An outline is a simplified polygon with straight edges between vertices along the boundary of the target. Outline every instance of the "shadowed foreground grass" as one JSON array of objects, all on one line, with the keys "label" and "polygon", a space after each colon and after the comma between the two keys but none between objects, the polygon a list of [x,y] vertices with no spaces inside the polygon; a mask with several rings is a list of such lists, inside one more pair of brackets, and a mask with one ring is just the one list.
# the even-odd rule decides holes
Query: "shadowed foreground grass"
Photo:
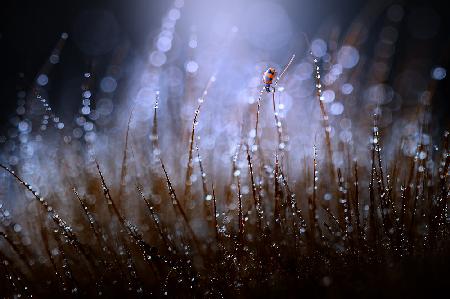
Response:
[{"label": "shadowed foreground grass", "polygon": [[[92,160],[92,168],[75,182],[67,180],[65,201],[56,195],[44,198],[10,168],[2,166],[36,200],[18,220],[2,205],[0,209],[1,230],[0,235],[1,244],[0,291],[2,297],[95,296],[105,296],[236,297],[296,297],[306,294],[319,297],[427,295],[443,289],[449,276],[448,166],[450,161],[447,132],[439,151],[429,145],[418,144],[416,157],[405,157],[400,150],[387,168],[383,168],[381,140],[375,118],[372,147],[368,152],[367,163],[361,165],[349,158],[346,169],[335,168],[328,156],[321,164],[316,154],[304,161],[303,177],[292,183],[284,172],[289,159],[279,159],[285,154],[280,151],[271,156],[256,148],[252,151],[245,145],[240,146],[233,160],[231,179],[213,182],[204,172],[199,148],[193,146],[195,131],[193,125],[184,192],[172,182],[171,176],[185,175],[169,171],[155,150],[146,176],[135,177],[129,164],[128,133],[119,183],[110,186],[108,174],[96,160]],[[26,243],[18,226],[19,221],[33,231],[33,238]],[[202,188],[195,188],[189,177],[199,168]],[[132,153],[135,164],[145,157],[137,154],[141,149],[135,148]],[[239,171],[237,161],[244,161],[247,165]],[[251,187],[245,195],[241,189],[244,184]],[[428,167],[428,161],[434,161],[435,167]],[[218,193],[213,183],[222,186]],[[82,186],[84,195],[77,191]],[[156,131],[156,109],[154,125]]]}]

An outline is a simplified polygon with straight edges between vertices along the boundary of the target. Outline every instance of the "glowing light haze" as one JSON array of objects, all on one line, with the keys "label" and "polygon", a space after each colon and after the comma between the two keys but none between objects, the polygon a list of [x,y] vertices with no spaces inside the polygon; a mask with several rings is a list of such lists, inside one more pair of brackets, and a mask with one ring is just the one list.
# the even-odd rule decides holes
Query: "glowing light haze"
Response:
[{"label": "glowing light haze", "polygon": [[[68,178],[76,178],[86,169],[94,174],[92,164],[94,157],[102,164],[111,181],[116,182],[119,178],[128,120],[131,112],[129,153],[150,157],[153,150],[157,150],[165,163],[180,173],[185,171],[188,160],[188,144],[195,111],[200,101],[202,105],[196,127],[196,142],[203,157],[207,175],[217,178],[231,173],[231,160],[241,142],[254,145],[257,98],[261,89],[261,76],[269,66],[281,71],[292,55],[296,54],[295,60],[277,86],[275,95],[276,111],[282,130],[281,144],[277,137],[271,94],[263,93],[258,134],[262,151],[272,152],[278,150],[291,162],[286,166],[291,179],[295,180],[301,173],[300,166],[304,158],[310,159],[315,145],[322,163],[325,151],[323,122],[315,89],[313,58],[318,58],[321,69],[322,101],[329,116],[329,132],[333,142],[333,161],[336,167],[343,167],[347,151],[356,159],[366,157],[371,138],[372,115],[379,115],[379,127],[385,132],[383,142],[388,145],[390,140],[404,139],[402,150],[406,155],[414,155],[418,138],[418,118],[428,123],[430,116],[426,108],[420,117],[413,108],[418,105],[430,106],[427,82],[445,79],[447,70],[436,62],[425,62],[426,67],[411,65],[396,68],[393,64],[401,24],[407,12],[399,5],[369,4],[347,28],[331,18],[324,20],[318,29],[309,34],[310,46],[306,40],[300,19],[309,20],[307,4],[299,11],[291,11],[289,7],[297,7],[289,1],[191,1],[175,0],[161,17],[160,26],[142,39],[148,42],[144,51],[130,55],[130,42],[120,40],[120,26],[113,14],[105,11],[87,12],[80,15],[71,34],[62,33],[46,63],[37,75],[33,89],[17,93],[17,108],[7,135],[0,137],[2,144],[1,161],[14,167],[43,194],[65,192],[58,182],[64,179],[57,174],[63,167]],[[71,39],[84,54],[91,55],[113,52],[111,62],[104,73],[83,72],[78,107],[72,118],[62,117],[49,105],[47,89],[52,84],[51,69],[64,61],[64,44]],[[436,35],[436,25],[418,30],[413,18],[408,16],[408,29],[414,37],[426,40]],[[151,131],[156,97],[158,97],[158,150],[151,146],[156,137]],[[375,6],[384,23],[377,27],[363,17]],[[138,177],[154,161],[148,159],[133,166]],[[414,10],[412,14],[427,20],[436,13],[430,8],[424,11]],[[395,80],[388,78],[390,68],[398,74]],[[92,34],[85,31],[87,24],[96,28]],[[180,185],[184,176],[176,176],[173,180]],[[386,156],[396,149],[386,146]],[[11,181],[1,172],[2,182]],[[245,169],[247,164],[243,160],[238,166]],[[425,142],[431,142],[431,136],[425,136]],[[53,99],[60,104],[65,99]],[[379,50],[372,53],[372,46]],[[199,179],[195,174],[192,181]]]}]

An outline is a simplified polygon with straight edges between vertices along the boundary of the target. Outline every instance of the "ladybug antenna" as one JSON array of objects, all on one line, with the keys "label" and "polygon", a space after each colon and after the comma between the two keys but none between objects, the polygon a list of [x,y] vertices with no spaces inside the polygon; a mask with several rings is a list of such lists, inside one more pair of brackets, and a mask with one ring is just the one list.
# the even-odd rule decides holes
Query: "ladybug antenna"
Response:
[{"label": "ladybug antenna", "polygon": [[295,54],[293,54],[289,61],[286,65],[282,71],[279,76],[278,75],[274,84],[274,87],[278,85],[278,82],[282,77],[292,63],[295,57]]}]

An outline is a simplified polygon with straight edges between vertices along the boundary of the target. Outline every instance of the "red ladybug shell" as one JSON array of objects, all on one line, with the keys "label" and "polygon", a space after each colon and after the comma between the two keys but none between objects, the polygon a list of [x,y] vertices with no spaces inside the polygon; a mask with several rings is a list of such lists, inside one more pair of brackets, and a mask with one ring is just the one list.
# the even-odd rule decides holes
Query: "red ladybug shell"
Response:
[{"label": "red ladybug shell", "polygon": [[270,91],[270,86],[273,82],[274,77],[275,79],[276,72],[275,68],[273,68],[271,67],[264,72],[262,82],[263,80],[264,86],[265,84],[265,89],[266,91]]}]

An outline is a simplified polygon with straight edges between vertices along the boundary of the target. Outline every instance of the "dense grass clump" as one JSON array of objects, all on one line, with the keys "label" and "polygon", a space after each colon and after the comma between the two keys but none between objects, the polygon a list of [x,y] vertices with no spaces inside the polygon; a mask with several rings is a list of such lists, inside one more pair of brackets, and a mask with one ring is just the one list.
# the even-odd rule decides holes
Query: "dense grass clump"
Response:
[{"label": "dense grass clump", "polygon": [[[448,169],[450,158],[448,150],[449,134],[445,133],[441,148],[419,143],[414,157],[405,156],[398,145],[399,150],[387,167],[383,167],[382,139],[375,114],[372,130],[371,146],[367,152],[367,160],[360,164],[349,155],[344,168],[335,167],[330,156],[332,152],[328,133],[323,144],[329,151],[319,160],[315,146],[311,157],[305,157],[300,178],[293,182],[285,172],[289,161],[281,148],[271,155],[258,147],[260,135],[255,136],[254,146],[241,142],[232,160],[232,179],[216,181],[206,175],[194,133],[201,105],[197,108],[191,133],[184,196],[171,177],[183,175],[166,167],[158,149],[157,109],[155,104],[153,127],[153,150],[150,156],[142,155],[144,148],[129,147],[127,131],[119,184],[110,185],[108,175],[97,160],[91,160],[91,168],[75,181],[67,178],[63,194],[52,194],[48,199],[41,196],[18,174],[8,167],[1,165],[35,200],[17,220],[5,205],[1,205],[1,296],[118,296],[230,297],[235,296],[297,296],[306,292],[320,297],[375,294],[392,295],[415,291],[430,284],[439,286],[448,275],[445,265],[449,258]],[[147,158],[151,160],[152,167],[137,177],[129,164]],[[195,188],[190,179],[198,168],[201,188]],[[21,227],[27,224],[33,235],[31,239],[23,237]],[[214,185],[224,188],[219,197]],[[249,187],[249,192],[241,192],[244,185]],[[280,127],[275,111],[276,126]]]}]

